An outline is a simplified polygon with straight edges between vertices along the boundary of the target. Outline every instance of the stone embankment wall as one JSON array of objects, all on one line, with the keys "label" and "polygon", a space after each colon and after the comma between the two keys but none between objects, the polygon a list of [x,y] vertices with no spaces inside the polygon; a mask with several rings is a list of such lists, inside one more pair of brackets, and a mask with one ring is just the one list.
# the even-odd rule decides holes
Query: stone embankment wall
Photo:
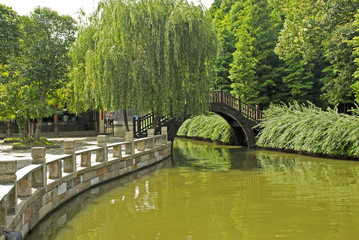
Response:
[{"label": "stone embankment wall", "polygon": [[131,133],[126,133],[126,142],[108,144],[104,135],[97,136],[98,146],[74,152],[74,141],[64,141],[64,154],[54,159],[46,159],[45,148],[32,148],[32,164],[17,171],[16,161],[0,161],[0,240],[11,239],[22,239],[42,219],[53,210],[69,199],[92,187],[107,181],[141,169],[167,158],[171,155],[171,142],[167,142],[167,128],[162,128],[162,135],[154,135],[154,130],[149,130],[148,137],[134,140]]}]

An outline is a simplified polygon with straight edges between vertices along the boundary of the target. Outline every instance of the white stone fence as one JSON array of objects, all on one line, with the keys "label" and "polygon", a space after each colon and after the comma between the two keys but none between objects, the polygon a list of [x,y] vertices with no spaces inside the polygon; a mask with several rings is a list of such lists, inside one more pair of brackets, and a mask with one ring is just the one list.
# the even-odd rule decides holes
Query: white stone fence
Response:
[{"label": "white stone fence", "polygon": [[97,140],[97,146],[82,150],[74,151],[74,141],[64,141],[64,154],[52,159],[46,159],[46,149],[42,147],[35,147],[31,149],[32,160],[30,165],[17,171],[17,161],[0,161],[0,240],[6,239],[7,233],[17,233],[24,237],[42,219],[50,212],[63,202],[85,190],[98,184],[137,170],[163,160],[171,155],[171,143],[167,141],[167,128],[162,128],[162,135],[154,135],[154,129],[148,129],[148,137],[139,139],[133,139],[133,132],[126,132],[125,142],[107,144],[107,135],[98,135]]}]

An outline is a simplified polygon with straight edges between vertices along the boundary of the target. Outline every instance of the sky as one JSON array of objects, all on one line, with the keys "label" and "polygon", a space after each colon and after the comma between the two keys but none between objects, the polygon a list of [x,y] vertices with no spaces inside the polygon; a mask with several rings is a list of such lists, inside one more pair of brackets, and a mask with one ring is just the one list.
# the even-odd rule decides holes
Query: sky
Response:
[{"label": "sky", "polygon": [[[56,10],[59,14],[64,15],[64,14],[69,15],[76,19],[78,18],[78,12],[81,7],[87,14],[91,12],[96,8],[98,3],[101,0],[0,0],[0,3],[9,6],[14,10],[20,15],[28,15],[34,8],[38,6],[51,8],[52,10]],[[200,0],[205,7],[209,8],[213,0]],[[199,0],[192,0],[193,2],[197,2]]]}]

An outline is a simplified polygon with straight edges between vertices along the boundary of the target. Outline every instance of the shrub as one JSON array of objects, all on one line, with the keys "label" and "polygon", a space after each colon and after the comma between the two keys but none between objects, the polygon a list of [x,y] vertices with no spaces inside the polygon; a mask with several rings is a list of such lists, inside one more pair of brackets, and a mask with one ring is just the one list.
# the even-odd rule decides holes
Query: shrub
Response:
[{"label": "shrub", "polygon": [[261,129],[257,143],[258,146],[281,149],[300,151],[323,154],[349,156],[359,156],[359,120],[358,116],[338,113],[336,109],[329,109],[325,112],[312,104],[308,106],[296,103],[288,105],[273,105],[268,109],[264,111],[265,119],[258,125]]},{"label": "shrub", "polygon": [[208,115],[204,115],[196,116],[192,118],[186,120],[181,126],[177,133],[177,136],[181,136],[188,137],[206,139],[216,141],[226,144],[234,144],[236,139],[233,131],[231,127],[223,118],[218,115],[214,114],[210,114]]}]

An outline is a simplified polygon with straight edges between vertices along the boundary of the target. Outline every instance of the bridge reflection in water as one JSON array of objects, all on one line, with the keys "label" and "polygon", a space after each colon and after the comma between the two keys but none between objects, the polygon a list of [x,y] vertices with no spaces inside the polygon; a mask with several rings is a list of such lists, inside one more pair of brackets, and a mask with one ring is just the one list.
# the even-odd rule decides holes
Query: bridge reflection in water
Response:
[{"label": "bridge reflection in water", "polygon": [[[172,164],[163,162],[165,168],[157,169],[150,174],[136,178],[132,175],[128,177],[129,182],[123,183],[116,182],[104,192],[99,188],[93,189],[79,199],[63,207],[71,210],[83,207],[73,218],[69,217],[70,213],[61,213],[52,220],[53,228],[47,229],[42,225],[35,231],[45,233],[42,237],[34,234],[31,239],[177,239],[314,239],[355,239],[359,232],[357,227],[359,223],[359,185],[358,181],[359,169],[357,162],[330,160],[297,155],[257,150],[239,147],[221,147],[194,141],[176,139]],[[90,197],[98,191],[96,199]]]}]

